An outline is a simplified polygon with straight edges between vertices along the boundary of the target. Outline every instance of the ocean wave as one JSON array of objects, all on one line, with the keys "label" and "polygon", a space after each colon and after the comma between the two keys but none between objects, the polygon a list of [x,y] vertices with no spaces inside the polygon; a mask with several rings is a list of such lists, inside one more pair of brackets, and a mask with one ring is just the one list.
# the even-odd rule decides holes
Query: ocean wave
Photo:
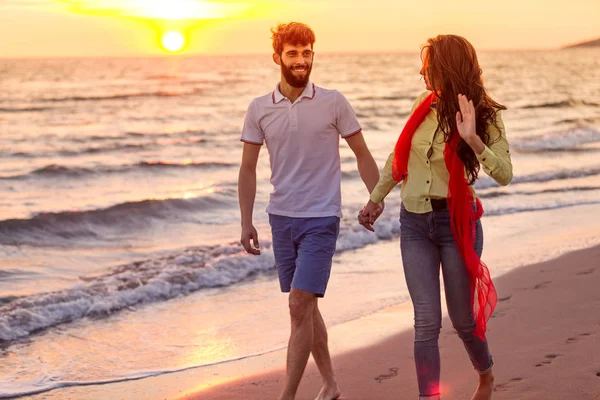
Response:
[{"label": "ocean wave", "polygon": [[392,101],[405,100],[414,101],[415,97],[414,96],[396,95],[388,95],[386,96],[367,96],[359,97],[355,100],[360,101]]},{"label": "ocean wave", "polygon": [[182,76],[165,74],[161,74],[157,75],[150,75],[144,78],[147,80],[179,80],[184,78]]},{"label": "ocean wave", "polygon": [[576,150],[581,146],[592,143],[600,142],[600,131],[586,126],[585,128],[575,128],[562,131],[557,131],[512,143],[512,147],[515,151],[523,153],[531,153],[553,151],[571,151]]},{"label": "ocean wave", "polygon": [[559,121],[558,120],[559,125],[560,123],[569,124],[575,124],[578,126],[589,126],[590,124],[594,124],[600,122],[600,116],[596,117],[588,117],[570,118],[566,118]]},{"label": "ocean wave", "polygon": [[[119,140],[124,138],[122,136],[114,135],[93,135],[89,136],[66,136],[58,138],[57,139],[62,141],[66,141],[76,143],[84,143],[99,142],[114,141]],[[48,135],[47,138],[50,138],[50,135]]]},{"label": "ocean wave", "polygon": [[233,163],[221,162],[190,162],[188,163],[160,161],[144,161],[137,164],[136,167],[157,169],[160,168],[170,169],[187,168],[194,168],[205,169],[220,168],[237,166],[238,164]]},{"label": "ocean wave", "polygon": [[18,113],[35,112],[39,112],[46,111],[54,109],[50,107],[24,107],[22,108],[0,108],[0,113]]},{"label": "ocean wave", "polygon": [[[9,342],[51,327],[85,318],[101,318],[126,309],[134,311],[135,306],[163,301],[187,295],[202,289],[230,286],[263,273],[275,275],[275,266],[270,242],[262,240],[261,256],[248,256],[238,244],[193,247],[164,256],[125,264],[114,268],[104,274],[93,277],[82,277],[79,283],[71,288],[60,291],[13,298],[4,303],[0,303],[0,341]],[[344,222],[337,244],[336,254],[358,249],[380,241],[388,241],[398,237],[401,229],[396,213],[386,213],[375,224],[375,233],[369,232],[352,221]],[[486,216],[492,216],[537,211],[592,204],[600,204],[600,200],[579,202],[567,201],[535,206],[510,207],[486,211]]]},{"label": "ocean wave", "polygon": [[27,152],[21,151],[15,152],[13,153],[4,151],[0,151],[0,156],[5,157],[29,158],[33,158],[37,157],[41,155],[40,153]]},{"label": "ocean wave", "polygon": [[377,107],[356,107],[356,116],[359,118],[372,118],[376,117],[385,118],[398,118],[402,119],[407,117],[410,115],[410,111],[403,111],[397,110],[393,108]]},{"label": "ocean wave", "polygon": [[44,152],[35,152],[23,151],[12,153],[0,153],[0,154],[5,157],[34,158],[59,156],[64,157],[74,157],[84,155],[119,152],[130,152],[154,149],[160,146],[158,142],[134,143],[115,142],[108,145],[90,146],[79,148],[66,148],[54,151]]},{"label": "ocean wave", "polygon": [[[18,296],[3,296],[5,297],[0,297],[0,305],[11,303],[19,298]],[[5,275],[4,277],[3,275],[3,279],[7,276]],[[9,277],[11,276],[10,274]]]},{"label": "ocean wave", "polygon": [[[85,138],[68,137],[57,140],[71,142],[79,145],[68,145],[55,150],[39,151],[24,151],[14,152],[0,151],[0,156],[5,157],[35,158],[42,157],[53,157],[57,156],[70,157],[92,154],[122,152],[130,152],[156,149],[160,147],[171,146],[186,146],[212,142],[212,138],[206,137],[200,137],[198,132],[191,133],[169,134],[149,134],[140,140],[118,136],[102,136],[98,135]],[[220,143],[214,143],[213,146],[220,146]],[[134,136],[131,132],[127,136]],[[23,142],[27,140],[19,140]]]},{"label": "ocean wave", "polygon": [[600,107],[600,104],[583,100],[568,99],[570,100],[565,100],[561,101],[533,104],[525,105],[520,108],[526,109],[549,108],[570,108],[582,106]]},{"label": "ocean wave", "polygon": [[31,158],[61,156],[64,157],[70,157],[84,155],[125,151],[130,152],[135,151],[139,151],[157,148],[159,144],[155,142],[143,143],[121,143],[117,142],[104,146],[92,146],[76,149],[67,149],[45,152],[39,152],[21,151],[12,153],[4,152],[0,152],[0,156],[7,157]]},{"label": "ocean wave", "polygon": [[62,156],[75,156],[89,154],[95,154],[109,152],[132,151],[138,151],[145,150],[157,147],[157,143],[115,143],[108,146],[104,146],[88,147],[83,149],[69,150],[60,150],[55,154]]},{"label": "ocean wave", "polygon": [[358,170],[353,170],[351,171],[341,171],[341,179],[343,180],[347,180],[354,179],[358,177],[360,177]]},{"label": "ocean wave", "polygon": [[[538,183],[549,182],[555,180],[562,180],[586,177],[600,175],[600,166],[594,166],[584,169],[566,169],[546,171],[522,176],[515,176],[510,183],[511,185],[527,183]],[[482,176],[475,184],[475,189],[486,189],[500,186],[487,176]]]},{"label": "ocean wave", "polygon": [[[82,277],[80,282],[74,287],[60,291],[14,298],[5,304],[0,303],[0,341],[11,341],[51,327],[88,317],[99,318],[139,305],[163,301],[186,295],[205,288],[226,287],[248,279],[261,273],[275,273],[275,264],[270,242],[263,240],[261,244],[261,256],[248,256],[239,244],[194,247],[165,256],[126,264],[114,268],[105,274],[93,277]],[[378,222],[376,235],[359,226],[352,227],[341,232],[337,246],[337,253],[363,247],[378,240],[390,239],[398,235],[398,222],[391,220]]]},{"label": "ocean wave", "polygon": [[0,243],[10,245],[57,245],[79,240],[101,239],[112,232],[132,231],[147,228],[154,220],[167,220],[187,214],[234,206],[237,192],[233,189],[223,188],[210,194],[187,199],[183,198],[153,199],[121,203],[107,208],[78,211],[67,211],[55,213],[42,213],[27,219],[12,219],[0,221]]},{"label": "ocean wave", "polygon": [[87,174],[93,173],[95,171],[93,169],[80,167],[71,167],[63,166],[56,164],[51,164],[44,167],[36,169],[27,174],[11,177],[14,178],[25,177],[33,175],[34,176],[49,176],[53,177],[58,176],[63,176],[72,177]]},{"label": "ocean wave", "polygon": [[201,289],[228,286],[246,279],[263,271],[274,271],[274,261],[268,243],[264,243],[263,255],[248,257],[239,245],[231,245],[193,248],[169,256],[122,265],[101,276],[83,279],[79,284],[67,290],[18,298],[11,302],[0,306],[0,341],[11,341],[50,327],[88,317],[103,317],[130,307],[174,298],[186,295]]},{"label": "ocean wave", "polygon": [[485,215],[490,216],[496,216],[514,214],[524,212],[530,212],[552,210],[571,207],[578,206],[592,205],[596,205],[600,204],[600,200],[595,201],[559,201],[553,204],[539,205],[533,206],[529,206],[507,207],[489,211],[485,211]]},{"label": "ocean wave", "polygon": [[195,95],[201,92],[200,88],[195,90],[181,91],[162,91],[140,92],[125,94],[121,94],[98,96],[74,96],[51,98],[46,98],[40,99],[37,101],[50,103],[71,102],[96,101],[100,101],[123,100],[132,98],[149,97],[178,97]]},{"label": "ocean wave", "polygon": [[209,132],[202,130],[184,130],[186,131],[172,132],[140,132],[130,131],[125,133],[126,136],[135,137],[165,138],[181,137],[198,136],[206,135]]},{"label": "ocean wave", "polygon": [[528,191],[490,191],[483,193],[479,193],[476,195],[480,198],[497,198],[502,197],[522,195],[527,196],[532,196],[541,194],[564,193],[568,192],[571,193],[576,192],[593,191],[600,190],[600,186],[568,186],[566,187],[540,190]]},{"label": "ocean wave", "polygon": [[92,168],[73,166],[65,166],[56,164],[52,164],[36,169],[24,174],[5,176],[0,176],[0,180],[21,180],[33,178],[63,178],[61,177],[71,178],[86,177],[90,175],[103,174],[115,174],[126,173],[136,171],[147,171],[182,169],[191,169],[206,170],[224,168],[229,168],[238,165],[233,163],[219,162],[173,162],[157,160],[155,161],[143,161],[133,165],[111,166],[99,166]]}]

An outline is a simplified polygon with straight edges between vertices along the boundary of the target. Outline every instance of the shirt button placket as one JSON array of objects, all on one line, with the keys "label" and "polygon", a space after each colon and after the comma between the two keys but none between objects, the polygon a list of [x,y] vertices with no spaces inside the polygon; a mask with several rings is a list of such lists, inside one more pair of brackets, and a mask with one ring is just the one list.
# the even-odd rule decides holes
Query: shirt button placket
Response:
[{"label": "shirt button placket", "polygon": [[298,129],[298,125],[297,112],[296,107],[290,104],[290,108],[289,112],[290,118],[290,124],[291,128],[293,131],[297,131]]}]

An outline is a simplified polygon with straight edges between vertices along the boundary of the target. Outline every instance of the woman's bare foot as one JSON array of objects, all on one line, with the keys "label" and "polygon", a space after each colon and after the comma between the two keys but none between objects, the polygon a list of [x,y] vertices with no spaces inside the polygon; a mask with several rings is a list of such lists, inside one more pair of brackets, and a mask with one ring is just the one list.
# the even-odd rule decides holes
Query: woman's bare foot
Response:
[{"label": "woman's bare foot", "polygon": [[336,382],[332,385],[328,385],[323,387],[318,395],[315,400],[334,400],[338,399],[341,395],[341,391],[340,391],[338,386]]},{"label": "woman's bare foot", "polygon": [[494,386],[494,377],[492,371],[490,371],[484,374],[480,374],[479,379],[479,383],[478,387],[471,400],[491,400]]}]

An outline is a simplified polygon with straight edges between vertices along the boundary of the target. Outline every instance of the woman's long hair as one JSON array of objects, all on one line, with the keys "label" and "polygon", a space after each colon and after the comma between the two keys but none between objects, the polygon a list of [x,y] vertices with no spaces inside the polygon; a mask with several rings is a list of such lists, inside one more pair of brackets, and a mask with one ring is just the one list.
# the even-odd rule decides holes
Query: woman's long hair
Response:
[{"label": "woman's long hair", "polygon": [[[430,38],[422,50],[424,69],[429,87],[437,96],[436,106],[439,129],[443,132],[446,142],[450,139],[452,132],[456,132],[456,115],[459,110],[458,94],[463,94],[474,103],[476,115],[476,133],[486,145],[490,145],[490,136],[487,130],[489,123],[493,124],[499,129],[496,116],[498,110],[503,110],[507,108],[493,100],[488,94],[483,84],[482,73],[474,47],[464,38],[454,35],[440,35],[434,38]],[[473,184],[478,176],[480,165],[473,150],[464,140],[460,139],[457,149],[458,154],[465,166],[469,185]]]}]

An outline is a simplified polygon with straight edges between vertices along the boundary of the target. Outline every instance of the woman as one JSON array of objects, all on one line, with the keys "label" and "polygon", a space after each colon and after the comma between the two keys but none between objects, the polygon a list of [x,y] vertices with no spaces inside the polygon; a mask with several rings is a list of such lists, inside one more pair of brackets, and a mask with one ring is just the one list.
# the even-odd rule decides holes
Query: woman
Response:
[{"label": "woman", "polygon": [[512,167],[507,139],[500,112],[505,107],[491,99],[484,88],[476,52],[466,39],[453,35],[441,35],[429,40],[422,50],[422,73],[428,91],[417,98],[410,117],[367,204],[359,215],[359,222],[369,230],[382,210],[382,200],[402,180],[401,233],[401,252],[405,275],[415,313],[415,333],[414,354],[421,399],[440,399],[440,359],[438,341],[441,325],[441,315],[439,271],[441,265],[449,317],[463,342],[474,367],[479,375],[479,384],[472,400],[490,399],[493,391],[492,359],[485,336],[486,324],[497,302],[497,296],[486,266],[480,260],[483,244],[483,236],[480,218],[483,210],[472,189],[481,168],[500,185],[506,185],[512,180]]}]

